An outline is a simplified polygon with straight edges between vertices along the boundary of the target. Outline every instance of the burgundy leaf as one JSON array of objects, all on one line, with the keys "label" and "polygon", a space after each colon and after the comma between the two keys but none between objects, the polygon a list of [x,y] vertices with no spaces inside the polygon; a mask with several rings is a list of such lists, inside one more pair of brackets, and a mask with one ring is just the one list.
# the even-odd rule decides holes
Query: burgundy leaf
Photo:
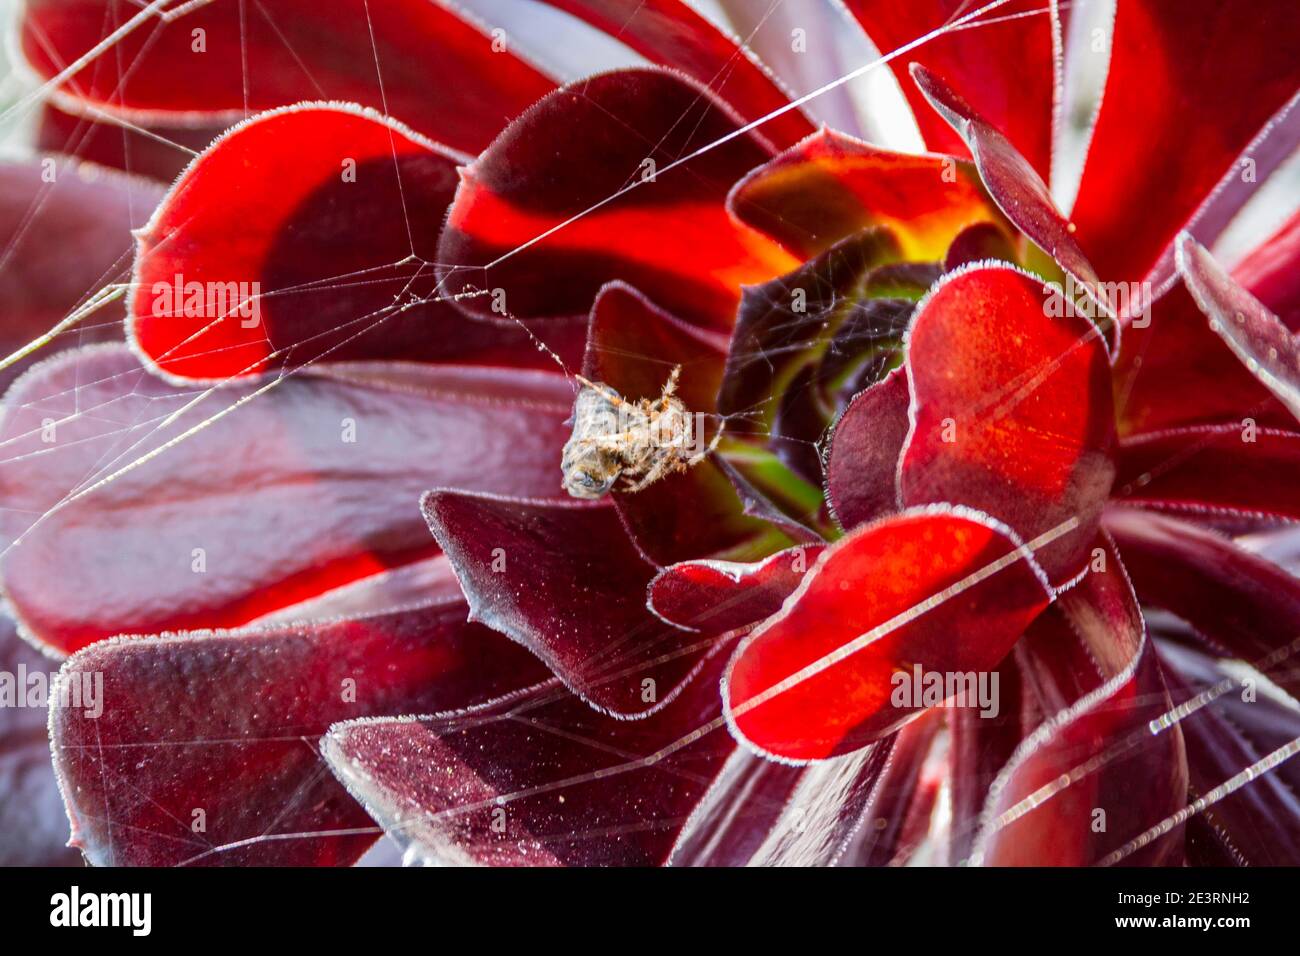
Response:
[{"label": "burgundy leaf", "polygon": [[1111,41],[1110,66],[1072,217],[1079,242],[1107,280],[1142,280],[1190,217],[1270,119],[1295,93],[1300,83],[1300,62],[1293,54],[1295,11],[1290,0],[1260,0],[1244,19],[1233,5],[1210,0],[1168,3],[1161,0],[1137,0],[1118,4]]},{"label": "burgundy leaf", "polygon": [[1108,545],[1099,549],[1084,580],[1058,598],[1055,609],[1032,628],[1016,654],[1028,689],[1050,717],[1024,740],[993,783],[970,858],[973,865],[1179,865],[1182,860],[1183,828],[1157,829],[1187,803],[1187,763],[1181,731],[1177,724],[1155,724],[1171,711],[1171,701],[1133,591],[1115,551]]},{"label": "burgundy leaf", "polygon": [[1123,502],[1201,516],[1209,514],[1266,515],[1300,518],[1300,500],[1295,491],[1300,470],[1300,433],[1258,427],[1248,418],[1235,425],[1191,427],[1135,436],[1119,443],[1114,497]]},{"label": "burgundy leaf", "polygon": [[593,707],[620,717],[643,716],[661,709],[699,669],[701,659],[712,643],[662,622],[647,610],[644,596],[655,569],[635,550],[612,507],[571,501],[536,501],[434,490],[425,497],[423,506],[431,531],[449,557],[469,603],[472,617],[505,634],[537,654],[574,692]]},{"label": "burgundy leaf", "polygon": [[465,623],[465,603],[454,600],[383,615],[328,623],[255,627],[233,632],[196,632],[102,642],[71,657],[60,678],[69,694],[97,687],[101,714],[85,707],[55,707],[51,722],[57,766],[74,823],[74,841],[96,865],[348,865],[378,836],[370,819],[322,765],[315,741],[334,722],[359,716],[457,709],[510,695],[550,676],[533,657],[484,627]]},{"label": "burgundy leaf", "polygon": [[882,55],[908,48],[888,62],[905,92],[929,148],[941,152],[960,153],[961,141],[930,109],[910,81],[911,64],[919,64],[949,78],[1000,133],[1025,155],[1041,178],[1048,178],[1051,163],[1054,99],[1062,27],[1055,4],[1048,9],[1033,0],[1016,0],[983,6],[958,0],[911,0],[906,4],[883,0],[845,0]]},{"label": "burgundy leaf", "polygon": [[[438,235],[457,184],[456,156],[389,120],[345,106],[306,105],[262,115],[236,128],[198,158],[169,193],[140,239],[130,329],[142,353],[167,374],[205,381],[302,366],[320,360],[407,359],[553,367],[553,361],[521,326],[471,321],[440,296],[434,265]],[[548,332],[548,342],[572,360],[582,338],[579,324],[570,321]]]},{"label": "burgundy leaf", "polygon": [[81,861],[78,852],[67,847],[68,821],[50,760],[47,701],[60,662],[43,656],[19,637],[13,621],[0,617],[0,792],[6,796],[0,802],[0,866],[75,866]]},{"label": "burgundy leaf", "polygon": [[722,655],[715,655],[706,672],[663,710],[642,720],[626,722],[599,713],[563,690],[537,690],[521,700],[462,714],[336,724],[321,744],[337,776],[408,853],[431,862],[490,865],[568,866],[657,865],[665,862],[688,815],[735,750],[718,714],[717,678]]},{"label": "burgundy leaf", "polygon": [[772,555],[760,562],[748,564],[720,561],[694,561],[675,564],[660,571],[650,583],[647,598],[650,610],[664,620],[681,628],[709,633],[723,633],[752,624],[777,613],[822,551],[822,546],[792,548]]},{"label": "burgundy leaf", "polygon": [[[450,4],[425,0],[277,0],[276,4],[205,3],[187,9],[183,16],[164,20],[152,10],[108,0],[29,0],[20,35],[21,51],[41,78],[59,80],[55,100],[67,110],[101,110],[129,121],[180,126],[231,122],[258,111],[312,99],[354,102],[383,110],[453,148],[475,153],[487,145],[502,126],[555,85],[545,76],[462,17]],[[66,68],[121,28],[127,31],[79,71]]]},{"label": "burgundy leaf", "polygon": [[1261,686],[1249,696],[1248,672],[1171,641],[1160,644],[1161,660],[1177,674],[1170,680],[1175,703],[1196,709],[1181,721],[1188,754],[1190,799],[1214,800],[1187,823],[1188,864],[1199,866],[1288,866],[1300,852],[1300,798],[1300,765],[1288,760],[1265,773],[1254,773],[1246,784],[1215,800],[1214,792],[1271,754],[1300,737],[1300,717],[1293,700]]},{"label": "burgundy leaf", "polygon": [[679,70],[705,86],[749,121],[766,120],[758,127],[764,135],[784,148],[815,131],[816,127],[797,109],[792,109],[786,92],[740,40],[725,33],[682,0],[545,0],[550,4],[585,20],[657,64]]},{"label": "burgundy leaf", "polygon": [[990,266],[949,274],[916,310],[908,340],[906,367],[912,394],[911,428],[899,471],[900,501],[905,504],[951,501],[977,508],[1008,524],[1027,541],[1048,533],[1054,536],[1036,555],[1055,585],[1070,579],[1079,571],[1115,474],[1110,456],[1115,436],[1109,361],[1096,325],[1072,310],[1053,310],[1062,298],[1039,280],[1008,266]]},{"label": "burgundy leaf", "polygon": [[[158,186],[102,168],[61,157],[43,157],[39,159],[0,162],[0,299],[4,304],[4,322],[0,335],[0,360],[10,355],[69,320],[68,327],[54,336],[37,356],[84,343],[121,339],[122,306],[115,298],[95,309],[96,296],[110,284],[124,282],[128,278],[131,244],[130,230],[144,224],[163,193]],[[0,370],[0,390],[6,388],[34,359],[25,359]],[[79,309],[86,309],[84,318],[74,319]]]},{"label": "burgundy leaf", "polygon": [[1190,292],[1200,308],[1210,318],[1210,328],[1218,334],[1241,362],[1300,420],[1300,339],[1256,298],[1235,282],[1194,239],[1184,232],[1176,243],[1178,268]]},{"label": "burgundy leaf", "polygon": [[900,696],[895,674],[916,667],[925,672],[985,671],[997,665],[1049,600],[1048,586],[1032,557],[1003,526],[973,511],[936,508],[909,511],[857,529],[825,550],[783,609],[741,642],[730,665],[723,693],[731,726],[753,750],[803,762],[850,752],[881,738],[918,715],[922,707],[920,693]]},{"label": "burgundy leaf", "polygon": [[147,633],[210,626],[234,626],[435,550],[419,511],[419,496],[430,486],[478,488],[501,493],[560,494],[558,468],[570,391],[563,377],[538,372],[391,363],[340,365],[330,372],[277,379],[261,387],[183,390],[158,381],[124,346],[103,346],[58,357],[27,374],[9,394],[0,435],[5,450],[0,479],[7,510],[1,526],[5,541],[21,536],[0,564],[5,589],[22,625],[41,641],[64,651],[122,632]]},{"label": "burgundy leaf", "polygon": [[949,717],[950,749],[951,822],[949,828],[948,865],[957,865],[968,859],[980,824],[980,819],[992,785],[1009,761],[1026,733],[1026,700],[1019,667],[1013,653],[997,669],[997,714],[986,714],[972,707],[954,709]]},{"label": "burgundy leaf", "polygon": [[790,270],[795,263],[769,240],[732,220],[724,203],[730,187],[749,170],[771,157],[771,149],[757,133],[739,133],[740,123],[728,108],[691,80],[657,68],[612,72],[575,83],[545,98],[509,127],[464,172],[439,248],[446,294],[463,295],[457,304],[479,316],[552,317],[586,313],[601,286],[615,278],[627,281],[670,312],[698,324],[725,331],[732,324],[740,286]]},{"label": "burgundy leaf", "polygon": [[1187,622],[1216,655],[1244,660],[1293,694],[1300,692],[1300,666],[1291,659],[1300,648],[1300,579],[1219,535],[1183,521],[1133,509],[1111,509],[1106,515],[1106,527],[1114,536],[1143,601],[1165,609]]},{"label": "burgundy leaf", "polygon": [[855,396],[838,420],[830,436],[826,467],[827,499],[840,526],[848,530],[896,511],[898,503],[898,467],[911,424],[909,416],[910,396],[906,370],[900,367]]}]

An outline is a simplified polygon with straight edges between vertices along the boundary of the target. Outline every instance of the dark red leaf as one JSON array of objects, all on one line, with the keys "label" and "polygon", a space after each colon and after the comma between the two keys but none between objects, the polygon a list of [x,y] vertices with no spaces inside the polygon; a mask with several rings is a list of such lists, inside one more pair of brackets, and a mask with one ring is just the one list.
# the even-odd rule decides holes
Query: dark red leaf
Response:
[{"label": "dark red leaf", "polygon": [[334,726],[321,747],[337,775],[387,831],[416,858],[439,863],[542,866],[655,865],[665,862],[688,815],[735,749],[718,716],[717,678],[724,655],[715,655],[706,672],[663,710],[640,721],[617,720],[599,713],[563,690],[538,690],[521,700],[464,714],[382,721],[355,721]]},{"label": "dark red leaf", "polygon": [[1132,509],[1113,509],[1107,513],[1106,526],[1114,536],[1143,601],[1168,610],[1194,627],[1199,638],[1217,655],[1244,660],[1293,694],[1300,692],[1300,668],[1292,659],[1300,648],[1300,579],[1219,535],[1184,521]]},{"label": "dark red leaf", "polygon": [[1171,702],[1134,593],[1115,551],[1106,544],[1081,582],[1058,598],[1055,608],[1031,629],[1016,653],[1027,687],[1050,717],[1022,742],[992,785],[971,858],[972,865],[1178,865],[1182,862],[1183,828],[1156,829],[1187,804],[1187,766],[1181,730],[1176,723],[1154,727],[1171,709]]},{"label": "dark red leaf", "polygon": [[146,129],[137,125],[124,126],[106,119],[66,112],[47,102],[42,107],[36,133],[36,147],[41,150],[66,154],[171,185],[193,159],[227,128],[225,122],[205,127]]},{"label": "dark red leaf", "polygon": [[1055,535],[1036,555],[1056,585],[1078,573],[1115,475],[1111,455],[1115,435],[1109,361],[1097,326],[1074,311],[1042,281],[1008,266],[992,266],[953,273],[936,285],[917,311],[909,334],[906,365],[912,394],[911,428],[899,471],[900,501],[905,504],[952,501],[979,509],[1007,523],[1028,542],[1045,534]]},{"label": "dark red leaf", "polygon": [[76,866],[81,855],[66,846],[70,829],[50,760],[47,700],[60,662],[43,656],[19,637],[13,621],[0,617],[0,792],[6,796],[0,802],[0,866]]},{"label": "dark red leaf", "polygon": [[808,761],[853,751],[901,726],[921,711],[920,695],[899,697],[894,673],[980,671],[993,669],[1049,600],[1049,589],[1032,557],[996,522],[970,511],[936,508],[907,512],[858,529],[826,549],[784,608],[740,644],[729,667],[723,694],[730,723],[751,748],[789,760]]},{"label": "dark red leaf", "polygon": [[1216,798],[1215,791],[1300,736],[1300,720],[1289,697],[1284,698],[1262,685],[1247,700],[1247,673],[1227,662],[1204,656],[1180,644],[1167,641],[1160,644],[1161,660],[1177,675],[1170,679],[1175,704],[1186,705],[1192,712],[1180,722],[1186,743],[1189,769],[1189,798],[1214,800],[1187,823],[1188,864],[1196,866],[1289,866],[1300,853],[1300,798],[1300,764],[1287,760],[1268,771],[1254,773],[1246,784]]},{"label": "dark red leaf", "polygon": [[1178,426],[1238,423],[1248,416],[1264,426],[1294,427],[1295,418],[1230,350],[1221,337],[1215,334],[1181,280],[1149,306],[1148,321],[1127,326],[1114,370],[1114,393],[1120,432],[1127,434],[1157,431]]},{"label": "dark red leaf", "polygon": [[910,396],[906,370],[900,367],[860,393],[852,400],[836,423],[830,437],[826,462],[826,494],[833,513],[842,528],[849,530],[897,510],[899,461],[911,426],[909,415]]},{"label": "dark red leaf", "polygon": [[558,467],[571,388],[561,376],[527,371],[391,363],[340,365],[328,374],[297,375],[254,387],[190,391],[168,386],[146,371],[124,346],[104,346],[59,357],[27,374],[9,394],[1,434],[5,452],[0,471],[6,541],[22,535],[0,564],[5,589],[22,624],[39,639],[65,652],[114,634],[237,625],[378,571],[430,554],[435,548],[419,512],[419,495],[430,486],[478,488],[505,493],[560,494]]},{"label": "dark red leaf", "polygon": [[439,249],[448,294],[478,293],[459,302],[461,307],[483,316],[549,317],[586,313],[601,286],[614,279],[624,279],[671,312],[698,324],[724,330],[731,326],[741,286],[787,271],[796,264],[770,241],[731,219],[725,204],[727,192],[746,172],[771,157],[770,147],[754,132],[736,135],[741,124],[727,108],[694,82],[659,69],[634,69],[605,74],[575,83],[543,99],[510,127],[464,172]]},{"label": "dark red leaf", "polygon": [[1176,244],[1178,269],[1191,294],[1210,321],[1210,328],[1218,334],[1238,358],[1296,417],[1300,420],[1300,339],[1247,290],[1238,285],[1190,235],[1183,233]]},{"label": "dark red leaf", "polygon": [[738,39],[725,33],[682,0],[545,0],[550,4],[583,19],[657,64],[681,71],[705,86],[750,122],[780,112],[758,127],[762,134],[782,147],[791,145],[817,129],[801,111],[789,108],[789,97],[779,84]]},{"label": "dark red leaf", "polygon": [[[1045,182],[1030,163],[1000,131],[993,126],[941,78],[917,64],[912,71],[915,81],[931,104],[958,132],[970,148],[980,175],[991,196],[1014,226],[1054,260],[1065,272],[1081,284],[1079,291],[1100,305],[1103,315],[1118,314],[1087,257],[1083,253],[1074,237],[1075,229],[1058,210]],[[1108,334],[1117,335],[1117,331],[1108,330]]]},{"label": "dark red leaf", "polygon": [[788,548],[759,562],[748,564],[720,561],[697,561],[680,563],[665,568],[654,577],[648,588],[648,607],[660,618],[681,628],[718,634],[747,626],[777,613],[822,551],[822,546]]},{"label": "dark red leaf", "polygon": [[[231,122],[258,111],[312,99],[354,102],[383,110],[453,148],[477,153],[507,122],[553,88],[555,83],[464,19],[448,4],[423,0],[325,0],[287,0],[250,6],[225,0],[190,7],[183,16],[164,20],[153,10],[106,0],[33,0],[27,4],[20,39],[22,52],[42,79],[59,78],[55,94],[60,105],[75,110],[99,109],[135,122],[181,126]],[[118,30],[130,28],[79,71],[66,68]]]},{"label": "dark red leaf", "polygon": [[1294,95],[1300,83],[1300,61],[1293,54],[1295,11],[1291,0],[1260,0],[1245,19],[1234,6],[1211,0],[1170,3],[1160,0],[1137,0],[1118,4],[1112,33],[1110,67],[1072,217],[1079,241],[1106,280],[1142,280],[1194,212],[1273,115]]},{"label": "dark red leaf", "polygon": [[449,557],[470,605],[472,617],[509,636],[539,656],[575,693],[592,706],[620,717],[640,716],[660,710],[697,671],[710,642],[665,624],[646,609],[646,589],[655,571],[635,549],[612,507],[571,501],[540,501],[436,491],[425,496],[423,508],[434,536]]},{"label": "dark red leaf", "polygon": [[285,625],[104,642],[71,657],[60,678],[69,690],[97,687],[102,713],[83,707],[55,707],[52,719],[55,759],[74,824],[74,839],[93,864],[102,865],[348,865],[378,836],[368,817],[324,768],[314,742],[335,721],[356,717],[460,708],[504,697],[548,678],[548,672],[532,656],[483,627],[465,622],[465,603],[454,600],[378,616],[310,625]]},{"label": "dark red leaf", "polygon": [[1114,497],[1124,502],[1201,516],[1209,514],[1274,515],[1300,519],[1300,496],[1295,492],[1300,475],[1300,433],[1259,428],[1247,420],[1235,425],[1191,427],[1135,436],[1119,444]]},{"label": "dark red leaf", "polygon": [[895,234],[906,260],[941,261],[953,238],[972,223],[1002,219],[969,163],[946,157],[903,154],[881,149],[833,130],[824,129],[754,171],[738,184],[729,201],[738,218],[775,238],[802,260],[810,259],[840,241],[873,226],[885,226]]},{"label": "dark red leaf", "polygon": [[[332,361],[385,358],[553,366],[552,358],[539,350],[526,330],[515,325],[471,321],[440,296],[434,265],[438,235],[456,186],[456,157],[403,127],[374,115],[341,106],[306,106],[260,116],[222,138],[186,171],[139,239],[131,331],[143,353],[169,375],[207,381],[301,366],[323,358]],[[573,358],[582,334],[577,323],[567,323],[546,334],[553,347]]]},{"label": "dark red leaf", "polygon": [[993,260],[999,260],[1018,265],[1019,258],[1011,238],[1002,227],[991,222],[980,222],[965,228],[954,238],[947,251],[944,262],[944,271],[951,271],[966,265]]},{"label": "dark red leaf", "polygon": [[[748,864],[782,827],[789,829],[800,825],[799,812],[790,813],[789,798],[810,768],[777,763],[736,747],[712,784],[694,807],[668,859],[668,865],[679,867],[738,867]],[[860,766],[868,764],[870,773],[877,773],[884,755],[864,751],[844,758]]]},{"label": "dark red leaf", "polygon": [[998,711],[995,715],[983,714],[979,709],[967,707],[953,710],[949,716],[950,752],[951,821],[948,827],[949,843],[945,863],[958,866],[968,860],[980,823],[980,819],[992,785],[1011,758],[1027,731],[1027,716],[1034,711],[1027,704],[1019,667],[1014,653],[1005,659],[997,670],[997,695]]},{"label": "dark red leaf", "polygon": [[904,4],[885,0],[845,0],[849,7],[883,55],[922,41],[888,61],[910,103],[927,144],[938,152],[961,153],[961,141],[927,106],[925,100],[910,81],[909,70],[914,62],[947,77],[997,129],[1027,158],[1043,179],[1048,178],[1051,162],[1055,88],[1057,81],[1056,52],[1060,47],[1062,26],[1057,20],[1058,10],[1030,0],[1012,0],[987,7],[959,0],[912,0]]},{"label": "dark red leaf", "polygon": [[1300,211],[1297,211],[1275,234],[1256,248],[1234,271],[1234,277],[1241,286],[1251,292],[1270,311],[1279,316],[1285,326],[1293,332],[1300,331]]},{"label": "dark red leaf", "polygon": [[[3,326],[0,330],[0,359],[10,356],[89,305],[109,284],[127,281],[132,229],[143,225],[162,195],[161,187],[89,164],[82,164],[64,157],[45,157],[39,159],[0,162],[0,299],[4,304]],[[84,343],[121,339],[122,305],[115,299],[93,310],[54,337],[36,356]],[[23,359],[0,371],[0,390],[6,388],[35,359]]]}]

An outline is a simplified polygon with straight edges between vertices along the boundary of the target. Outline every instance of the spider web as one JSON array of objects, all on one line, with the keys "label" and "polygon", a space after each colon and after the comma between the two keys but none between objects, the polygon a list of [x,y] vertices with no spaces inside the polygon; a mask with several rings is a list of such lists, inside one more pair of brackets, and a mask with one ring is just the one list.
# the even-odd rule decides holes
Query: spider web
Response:
[{"label": "spider web", "polygon": [[[417,255],[403,195],[401,212],[410,246],[409,255],[392,263],[331,277],[313,284],[318,289],[343,290],[365,284],[374,272],[414,266],[406,286],[390,305],[351,319],[311,338],[277,349],[266,339],[271,358],[286,358],[282,370],[265,376],[256,388],[212,414],[195,415],[197,409],[237,375],[221,383],[174,392],[183,401],[179,407],[166,406],[153,416],[142,409],[160,400],[131,391],[131,397],[141,399],[141,418],[120,427],[124,436],[144,427],[141,436],[97,459],[52,508],[34,517],[23,531],[3,544],[2,557],[57,512],[139,469],[146,468],[171,449],[267,395],[353,341],[407,311],[435,302],[451,302],[455,297],[443,294],[444,279],[428,297],[411,294],[414,284],[439,267],[453,274],[464,265],[429,261]],[[1049,16],[1070,3],[1046,3],[1037,10],[1009,15],[998,11],[1010,0],[968,1],[948,23],[932,33],[859,64],[795,98],[788,107],[746,124],[735,132],[679,158],[657,172],[656,177],[672,175],[679,167],[765,124],[785,112],[807,106],[871,74],[884,73],[882,66],[946,32],[979,29],[1020,16]],[[76,77],[99,57],[116,56],[120,76],[128,76],[130,64],[121,62],[120,41],[136,31],[156,31],[217,0],[129,0],[139,11],[77,62],[65,64],[59,76],[24,94],[0,113],[0,131],[27,120],[53,88]],[[129,281],[122,281],[130,261],[125,255],[101,276],[102,281],[81,303],[46,334],[8,358],[6,364],[14,363],[48,344],[74,335],[82,343],[88,332],[114,324],[100,319],[101,310],[132,292]],[[1112,855],[1108,863],[1119,862],[1151,839],[1276,768],[1300,749],[1299,737],[1229,779],[1168,820],[1159,822]],[[1007,825],[1066,787],[1073,786],[1127,752],[1137,740],[1118,741],[1098,759],[1076,768],[1050,793],[1037,793],[992,821],[995,828]],[[530,718],[530,712],[568,692],[553,687],[536,690],[503,713],[482,719],[525,721],[534,729],[597,748],[607,745]],[[263,833],[232,844],[213,846],[196,834],[196,854],[185,862],[196,862],[232,849],[265,842],[338,836],[361,832],[384,834],[382,827],[297,833],[272,833],[274,818]],[[619,754],[624,761],[601,775],[651,766],[709,734],[727,732],[720,717],[651,754]],[[640,179],[629,179],[622,188],[590,207],[500,256],[491,265],[501,264],[643,185]],[[1231,687],[1217,685],[1142,730],[1142,736],[1164,733],[1201,708],[1213,706]],[[196,151],[153,131],[95,110],[93,118],[110,121],[192,158]],[[56,425],[101,413],[105,406],[82,402],[82,392],[106,382],[79,382],[70,390],[75,409]],[[588,777],[577,777],[494,797],[492,805],[502,805],[546,791],[581,785]],[[986,566],[944,593],[904,613],[917,615],[963,591],[991,572]],[[293,352],[324,336],[333,340],[341,331],[347,334],[316,357],[293,364]],[[376,83],[387,114],[384,69],[371,31]],[[262,0],[238,0],[242,17],[259,13],[272,23]],[[25,233],[23,226],[0,253],[0,269],[6,268]],[[25,436],[18,435],[0,442],[0,467],[24,460],[28,455],[6,455],[5,449]],[[1013,555],[1043,547],[1072,526],[1069,521]],[[556,362],[567,377],[573,374],[537,332],[519,323]],[[762,0],[766,8],[750,37],[780,8],[785,0]],[[790,679],[795,685],[835,662],[828,657]],[[33,199],[28,224],[35,222],[50,192],[42,189]],[[175,435],[143,452],[153,435],[173,426],[183,426]],[[631,656],[616,651],[609,658],[611,671],[627,664]],[[67,147],[73,155],[93,132],[89,126]],[[248,65],[246,55],[242,62],[246,110],[248,97]],[[318,752],[317,737],[291,737]],[[473,811],[473,805],[444,811],[445,816]],[[535,38],[524,35],[518,38],[526,50]],[[882,633],[905,622],[896,620],[882,626]],[[276,290],[267,295],[292,293],[300,287]],[[702,642],[684,652],[695,652],[713,643]],[[228,318],[223,314],[195,336]],[[709,86],[714,88],[727,77],[720,74]],[[188,745],[209,746],[213,741],[192,741]],[[1016,401],[1013,396],[1000,396],[999,402]],[[869,633],[855,644],[880,636]],[[755,355],[754,360],[770,361],[771,356]],[[598,835],[574,832],[574,838]],[[323,760],[318,773],[329,773]],[[647,825],[663,825],[663,821],[650,820]]]}]

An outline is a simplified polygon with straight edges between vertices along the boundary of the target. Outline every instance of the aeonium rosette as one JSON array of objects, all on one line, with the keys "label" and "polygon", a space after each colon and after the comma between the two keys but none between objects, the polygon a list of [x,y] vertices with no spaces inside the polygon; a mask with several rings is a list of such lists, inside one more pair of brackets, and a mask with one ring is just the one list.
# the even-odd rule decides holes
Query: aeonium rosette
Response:
[{"label": "aeonium rosette", "polygon": [[[141,12],[89,0],[27,4],[23,50],[54,88],[44,142],[87,115],[68,149],[126,165],[101,125],[115,118],[153,144],[174,128],[226,130],[196,156],[140,226],[125,302],[125,340],[64,351],[23,374],[4,403],[5,592],[22,633],[66,660],[62,678],[103,673],[104,714],[52,709],[53,754],[76,843],[94,863],[351,863],[384,831],[420,860],[505,864],[984,863],[1199,863],[1295,861],[1300,825],[1270,776],[1219,791],[1298,734],[1289,699],[1300,584],[1232,537],[1300,516],[1293,486],[1300,453],[1295,218],[1227,274],[1205,250],[1295,142],[1294,10],[1270,1],[1244,22],[1221,3],[1118,2],[1107,83],[1070,217],[1052,201],[1053,121],[1067,11],[1019,2],[846,3],[901,83],[931,153],[902,154],[810,121],[757,59],[683,2],[550,3],[623,41],[651,63],[557,85],[497,37],[437,3],[306,4],[241,25],[236,4],[216,2],[121,36],[121,59],[71,77],[60,71]],[[697,451],[649,480],[564,491],[560,465],[579,388],[599,386],[602,401],[704,416]],[[1241,700],[1225,658],[1246,661],[1274,681],[1259,699]],[[208,39],[195,83],[171,83],[199,28]],[[1154,640],[1142,607],[1168,611]],[[111,198],[126,181],[105,173],[97,192]]]}]

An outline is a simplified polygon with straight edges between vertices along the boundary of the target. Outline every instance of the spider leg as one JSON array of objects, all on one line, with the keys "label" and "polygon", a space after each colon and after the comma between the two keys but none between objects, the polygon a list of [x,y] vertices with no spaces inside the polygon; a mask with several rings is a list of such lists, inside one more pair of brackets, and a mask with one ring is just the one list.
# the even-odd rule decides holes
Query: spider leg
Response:
[{"label": "spider leg", "polygon": [[642,479],[626,489],[629,494],[638,492],[666,475],[680,460],[671,456],[666,456],[657,460]]},{"label": "spider leg", "polygon": [[674,395],[676,391],[682,369],[682,365],[678,364],[672,370],[663,388],[661,396],[661,401]]},{"label": "spider leg", "polygon": [[720,424],[718,429],[709,444],[704,450],[684,461],[685,467],[691,467],[698,463],[710,454],[716,450],[725,431],[725,421]]},{"label": "spider leg", "polygon": [[670,401],[675,394],[682,368],[680,364],[674,367],[663,387],[660,397],[652,401],[646,400],[647,410],[654,414],[660,414],[668,409],[670,405]]},{"label": "spider leg", "polygon": [[595,391],[616,407],[626,404],[625,400],[616,392],[604,385],[592,382],[581,375],[575,375],[574,378],[582,385]]}]

